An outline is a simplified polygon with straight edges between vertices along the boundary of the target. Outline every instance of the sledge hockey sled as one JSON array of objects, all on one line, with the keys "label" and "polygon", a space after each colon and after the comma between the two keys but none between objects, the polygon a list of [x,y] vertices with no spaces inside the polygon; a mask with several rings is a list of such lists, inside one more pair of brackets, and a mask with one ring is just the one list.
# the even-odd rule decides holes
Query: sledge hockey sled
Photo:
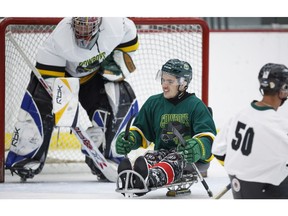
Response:
[{"label": "sledge hockey sled", "polygon": [[[149,188],[147,187],[147,183],[143,177],[138,173],[133,170],[125,170],[119,173],[119,174],[116,181],[116,192],[123,194],[124,196],[128,198],[132,198],[136,196],[141,196],[151,191],[164,188],[167,188],[168,192],[167,190],[166,196],[171,197],[175,197],[179,195],[191,194],[191,192],[190,188],[193,184],[198,182],[200,178],[200,180],[203,185],[208,193],[209,197],[212,197],[213,195],[205,181],[199,171],[197,167],[193,163],[195,171],[195,172],[184,174],[183,175],[179,180],[170,184],[162,186],[163,187],[155,187]],[[134,188],[133,177],[133,175],[139,177],[143,184],[144,188],[140,189],[138,188]],[[123,176],[125,176],[125,180],[123,180]],[[119,177],[122,176],[122,179]]]}]

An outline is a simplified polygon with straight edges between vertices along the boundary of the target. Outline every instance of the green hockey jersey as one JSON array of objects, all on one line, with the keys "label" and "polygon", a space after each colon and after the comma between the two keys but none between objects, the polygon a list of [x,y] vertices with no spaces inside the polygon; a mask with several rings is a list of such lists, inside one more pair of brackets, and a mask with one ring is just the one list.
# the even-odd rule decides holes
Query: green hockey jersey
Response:
[{"label": "green hockey jersey", "polygon": [[216,130],[212,115],[207,107],[194,93],[192,94],[187,93],[186,97],[182,100],[180,100],[176,103],[173,102],[164,98],[163,93],[151,96],[143,105],[134,121],[133,126],[130,130],[135,130],[142,136],[142,142],[134,148],[141,146],[145,148],[153,141],[155,150],[176,148],[180,143],[179,139],[172,133],[171,124],[178,130],[185,140],[195,137],[199,138],[204,143],[206,155],[206,160],[212,159],[211,156],[211,150],[213,141],[216,134]]}]

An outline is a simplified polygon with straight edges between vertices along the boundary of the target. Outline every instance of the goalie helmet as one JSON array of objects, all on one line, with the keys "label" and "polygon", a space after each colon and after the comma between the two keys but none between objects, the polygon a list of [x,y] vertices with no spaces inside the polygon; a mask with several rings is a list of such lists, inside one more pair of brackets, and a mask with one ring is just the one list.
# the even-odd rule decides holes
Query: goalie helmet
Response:
[{"label": "goalie helmet", "polygon": [[288,91],[288,69],[285,65],[281,64],[280,64],[269,63],[264,65],[261,69],[259,73],[258,78],[260,85],[260,90],[262,90],[272,92],[277,92],[281,90]]},{"label": "goalie helmet", "polygon": [[91,49],[95,43],[99,35],[99,28],[102,22],[102,18],[100,17],[73,17],[72,20],[72,27],[75,37],[76,42],[79,47],[86,49]]},{"label": "goalie helmet", "polygon": [[185,80],[187,83],[187,85],[191,82],[192,78],[192,68],[190,64],[188,62],[182,61],[178,59],[170,59],[163,65],[161,70],[158,72],[156,77],[157,79],[161,78],[163,73],[167,73],[171,75],[176,77],[178,81],[178,84],[181,85]]}]

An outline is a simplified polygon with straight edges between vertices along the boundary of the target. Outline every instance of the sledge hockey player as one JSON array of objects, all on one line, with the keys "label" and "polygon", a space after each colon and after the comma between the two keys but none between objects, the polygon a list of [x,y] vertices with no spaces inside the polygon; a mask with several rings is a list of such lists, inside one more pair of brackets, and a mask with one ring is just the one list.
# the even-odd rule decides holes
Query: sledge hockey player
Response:
[{"label": "sledge hockey player", "polygon": [[[36,68],[52,89],[56,78],[79,78],[79,93],[76,86],[72,85],[82,106],[86,111],[91,121],[91,125],[86,132],[106,158],[118,164],[123,156],[115,153],[115,143],[116,137],[127,121],[124,117],[130,113],[138,113],[138,105],[132,88],[124,79],[136,69],[132,59],[134,53],[138,48],[138,39],[136,26],[131,19],[116,17],[66,17],[59,23],[38,51],[36,58]],[[11,145],[6,161],[6,169],[9,169],[24,179],[31,178],[40,173],[44,166],[55,121],[55,117],[52,113],[53,106],[51,98],[32,72],[31,77],[22,102]],[[86,157],[85,161],[91,169],[92,173],[102,180],[106,178],[97,167],[85,149],[81,148]]]},{"label": "sledge hockey player", "polygon": [[[207,172],[210,160],[212,160],[211,148],[216,132],[215,125],[209,110],[203,102],[193,93],[188,93],[186,90],[192,79],[192,68],[189,63],[178,59],[169,59],[162,67],[156,77],[160,78],[162,87],[163,93],[151,96],[148,99],[141,108],[134,121],[129,133],[121,132],[118,137],[116,143],[116,153],[124,155],[140,147],[147,148],[150,143],[154,142],[154,150],[146,152],[144,156],[137,157],[133,166],[127,157],[118,165],[118,174],[125,170],[133,170],[142,176],[145,181],[144,183],[137,175],[132,175],[132,185],[130,179],[126,179],[126,175],[120,176],[124,186],[127,180],[131,187],[141,189],[145,188],[145,183],[148,188],[157,188],[170,184],[179,180],[183,173],[193,171],[191,164],[195,162],[201,173]],[[186,141],[185,145],[182,144],[178,136],[174,135],[176,129]],[[146,193],[138,193],[135,195],[142,195]]]},{"label": "sledge hockey player", "polygon": [[221,128],[215,139],[212,149],[213,154],[224,166],[231,180],[232,191],[234,199],[263,199],[288,198],[288,139],[288,125],[287,121],[277,113],[278,108],[286,101],[288,94],[288,71],[287,67],[281,64],[269,63],[263,66],[260,71],[258,77],[260,85],[259,90],[263,96],[260,101],[253,100],[251,104],[232,117],[225,126]]}]

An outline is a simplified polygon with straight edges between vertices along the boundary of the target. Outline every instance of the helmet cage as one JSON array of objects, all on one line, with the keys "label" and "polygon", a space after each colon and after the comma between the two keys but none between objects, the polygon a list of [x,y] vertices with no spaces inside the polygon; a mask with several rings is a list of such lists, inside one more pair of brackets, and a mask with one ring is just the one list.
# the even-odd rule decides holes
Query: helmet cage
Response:
[{"label": "helmet cage", "polygon": [[73,17],[72,20],[72,27],[75,37],[76,42],[79,47],[84,48],[90,48],[90,42],[93,42],[94,40],[92,39],[96,38],[95,41],[97,39],[96,35],[98,35],[102,19],[101,17]]}]

